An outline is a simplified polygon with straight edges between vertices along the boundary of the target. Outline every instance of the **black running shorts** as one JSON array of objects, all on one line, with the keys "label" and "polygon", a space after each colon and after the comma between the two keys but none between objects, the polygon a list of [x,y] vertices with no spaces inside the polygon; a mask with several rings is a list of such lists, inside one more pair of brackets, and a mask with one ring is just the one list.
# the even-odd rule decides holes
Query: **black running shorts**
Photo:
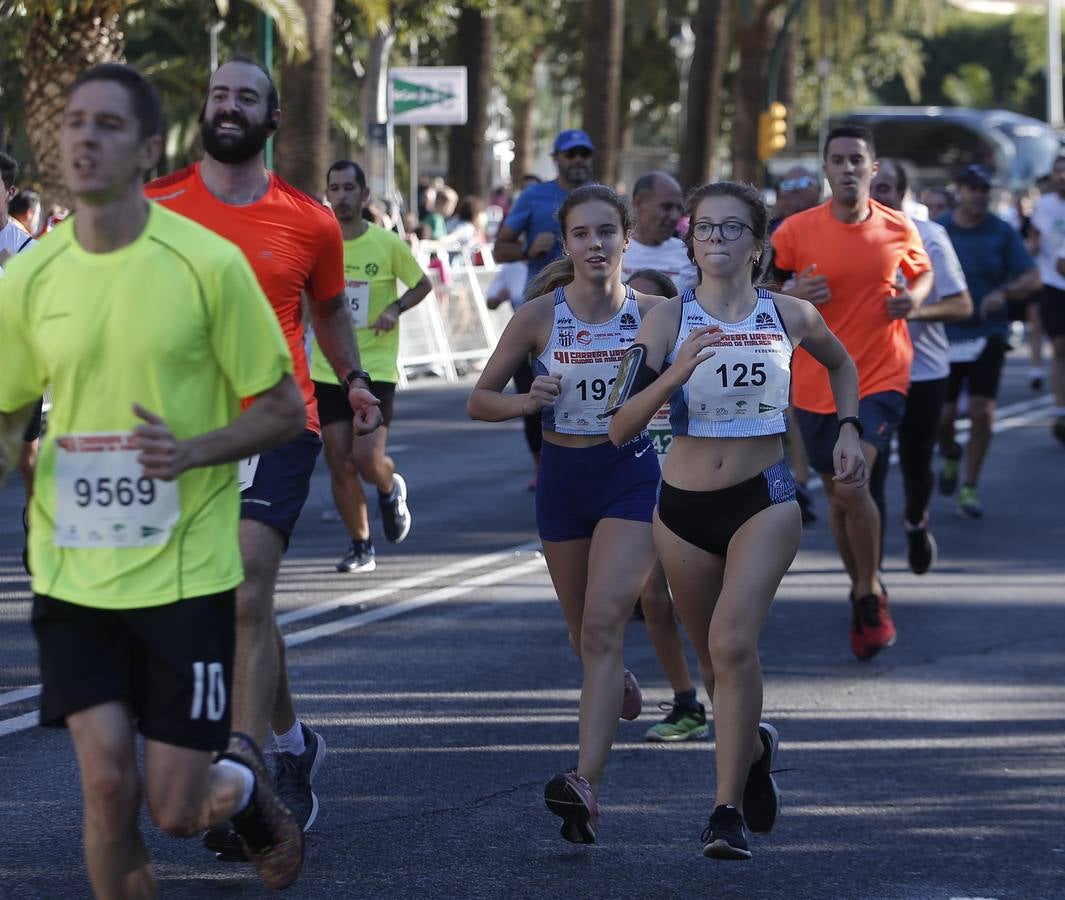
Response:
[{"label": "black running shorts", "polygon": [[68,715],[108,702],[123,702],[129,705],[140,733],[147,739],[196,750],[217,751],[226,748],[230,729],[230,705],[234,643],[234,590],[183,600],[164,605],[128,610],[108,610],[84,606],[42,595],[35,596],[31,622],[37,638],[42,685],[40,724],[63,727]]},{"label": "black running shorts", "polygon": [[1053,338],[1065,336],[1065,291],[1049,286],[1044,286],[1039,296],[1039,304],[1040,314],[1044,330],[1049,337]]},{"label": "black running shorts", "polygon": [[[323,428],[341,421],[351,422],[353,414],[348,400],[347,391],[339,385],[314,381],[314,387],[320,421]],[[384,427],[390,427],[393,418],[396,388],[394,383],[374,381],[370,389],[373,394],[379,401]]]},{"label": "black running shorts", "polygon": [[987,339],[986,345],[978,357],[973,361],[961,363],[951,362],[948,380],[948,402],[957,403],[963,386],[967,384],[970,396],[992,399],[997,399],[1005,358],[1009,345],[1003,338],[992,336]]}]

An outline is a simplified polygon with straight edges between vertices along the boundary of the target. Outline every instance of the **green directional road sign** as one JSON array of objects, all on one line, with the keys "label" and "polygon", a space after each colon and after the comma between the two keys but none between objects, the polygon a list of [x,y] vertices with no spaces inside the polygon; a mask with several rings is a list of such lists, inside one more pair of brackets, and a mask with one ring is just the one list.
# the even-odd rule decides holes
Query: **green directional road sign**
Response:
[{"label": "green directional road sign", "polygon": [[446,101],[454,99],[455,94],[434,89],[425,85],[408,82],[397,78],[392,81],[393,98],[393,112],[398,113],[404,113],[417,109],[441,104]]},{"label": "green directional road sign", "polygon": [[390,69],[389,74],[389,117],[392,124],[464,124],[467,118],[466,67],[408,67]]}]

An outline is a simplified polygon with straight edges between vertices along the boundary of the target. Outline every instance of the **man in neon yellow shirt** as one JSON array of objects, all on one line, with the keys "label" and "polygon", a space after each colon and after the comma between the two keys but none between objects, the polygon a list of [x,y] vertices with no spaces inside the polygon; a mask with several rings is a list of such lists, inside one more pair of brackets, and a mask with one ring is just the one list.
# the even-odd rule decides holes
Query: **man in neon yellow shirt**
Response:
[{"label": "man in neon yellow shirt", "polygon": [[[159,99],[144,77],[131,68],[108,63],[81,74],[68,97],[59,137],[66,183],[77,199],[77,216],[63,222],[35,252],[10,261],[0,284],[0,327],[7,355],[0,376],[0,477],[12,467],[11,443],[46,385],[53,385],[54,406],[36,472],[30,519],[34,629],[40,650],[42,724],[68,727],[77,753],[83,786],[86,866],[96,896],[158,896],[158,886],[137,826],[142,788],[137,768],[134,727],[144,736],[144,791],[154,821],[173,836],[189,836],[228,819],[233,823],[266,886],[279,889],[296,881],[302,862],[302,831],[276,793],[254,740],[229,730],[234,640],[234,591],[243,578],[237,535],[239,504],[235,461],[284,442],[302,430],[305,414],[286,345],[276,319],[240,250],[205,229],[144,199],[141,183],[161,154]],[[257,399],[241,414],[241,397]]]},{"label": "man in neon yellow shirt", "polygon": [[[390,542],[399,543],[410,533],[411,517],[406,503],[407,485],[386,452],[388,431],[393,415],[396,386],[398,379],[399,317],[431,292],[431,283],[400,236],[366,221],[361,213],[370,196],[362,168],[356,163],[345,159],[334,163],[327,174],[327,197],[341,228],[344,241],[345,286],[363,366],[372,379],[372,391],[380,401],[383,425],[369,435],[354,434],[350,407],[329,363],[315,342],[312,353],[311,372],[321,421],[326,460],[330,470],[334,501],[351,538],[351,548],[335,567],[342,572],[372,571],[376,565],[361,477],[377,487],[383,532]],[[397,296],[397,277],[408,289],[402,296]]]}]

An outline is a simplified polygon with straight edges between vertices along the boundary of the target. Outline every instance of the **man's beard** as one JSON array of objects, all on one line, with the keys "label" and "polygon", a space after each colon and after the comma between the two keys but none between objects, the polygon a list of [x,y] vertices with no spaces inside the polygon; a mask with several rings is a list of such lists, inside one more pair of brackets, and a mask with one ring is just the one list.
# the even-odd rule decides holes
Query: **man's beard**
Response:
[{"label": "man's beard", "polygon": [[[201,135],[205,151],[214,159],[224,164],[235,164],[244,162],[254,157],[262,151],[271,133],[267,119],[254,125],[241,117],[230,115],[217,115],[210,124],[205,120],[201,122]],[[218,126],[227,121],[236,123],[244,128],[244,133],[240,137],[219,133]]]}]

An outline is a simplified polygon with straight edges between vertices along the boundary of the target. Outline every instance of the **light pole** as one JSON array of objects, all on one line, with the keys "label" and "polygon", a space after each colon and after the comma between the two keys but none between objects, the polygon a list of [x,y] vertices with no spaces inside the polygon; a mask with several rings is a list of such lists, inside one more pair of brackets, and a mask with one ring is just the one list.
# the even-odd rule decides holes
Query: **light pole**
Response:
[{"label": "light pole", "polygon": [[1065,116],[1063,116],[1061,25],[1061,0],[1047,0],[1047,121],[1052,127],[1059,128],[1065,125]]},{"label": "light pole", "polygon": [[688,17],[682,17],[677,34],[670,38],[670,42],[677,60],[679,84],[679,107],[677,129],[677,147],[679,153],[686,135],[685,131],[688,91],[691,63],[695,48],[695,35]]}]

